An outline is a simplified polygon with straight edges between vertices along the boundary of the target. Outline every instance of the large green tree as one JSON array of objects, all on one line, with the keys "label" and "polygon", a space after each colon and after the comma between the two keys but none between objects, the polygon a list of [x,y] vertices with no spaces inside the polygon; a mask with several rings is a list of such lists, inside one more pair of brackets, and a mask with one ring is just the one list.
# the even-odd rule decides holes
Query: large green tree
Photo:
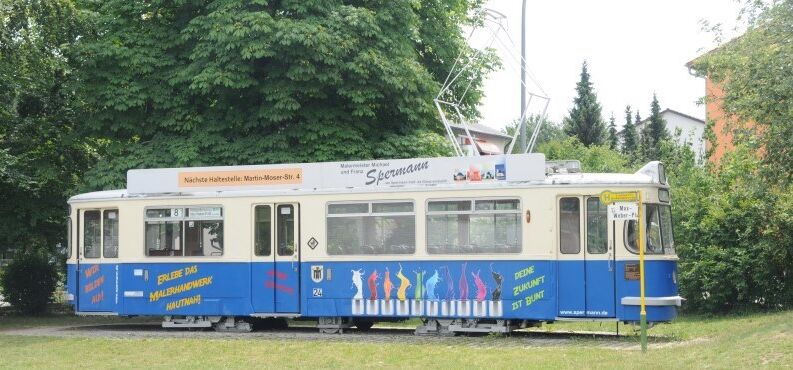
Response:
[{"label": "large green tree", "polygon": [[793,213],[793,99],[793,42],[793,0],[775,2],[749,2],[741,14],[750,14],[747,32],[694,62],[694,68],[722,87],[724,98],[712,97],[727,113],[722,117],[731,120],[729,129],[734,131],[735,148],[726,154],[719,163],[703,171],[684,170],[679,172],[694,179],[677,193],[673,184],[673,199],[687,207],[677,207],[679,223],[675,231],[682,242],[679,247],[681,294],[687,296],[690,307],[711,312],[747,307],[781,309],[793,307]]},{"label": "large green tree", "polygon": [[75,133],[75,127],[80,118],[78,113],[79,97],[74,91],[74,71],[79,63],[74,57],[74,44],[87,29],[83,15],[70,0],[11,0],[0,3],[0,200],[0,248],[16,248],[20,249],[41,248],[52,251],[57,243],[65,241],[66,200],[75,187],[80,173],[86,169],[92,159],[88,143]]},{"label": "large green tree", "polygon": [[581,143],[587,146],[592,145],[600,145],[606,142],[607,136],[606,126],[601,115],[601,106],[597,100],[597,96],[594,89],[593,84],[590,79],[586,61],[582,65],[580,79],[576,86],[576,91],[577,95],[574,99],[573,106],[570,110],[567,117],[564,118],[564,129],[566,134],[577,137]]},{"label": "large green tree", "polygon": [[632,156],[636,153],[638,145],[638,140],[636,129],[632,121],[632,113],[630,105],[627,105],[625,111],[625,123],[621,132],[620,133],[622,140],[622,145],[621,150],[624,155]]},{"label": "large green tree", "polygon": [[[721,98],[711,96],[707,99],[716,99],[726,113],[724,117],[732,121],[728,129],[741,131],[752,130],[752,140],[746,140],[757,149],[762,148],[767,155],[762,156],[764,164],[760,169],[764,176],[784,186],[793,183],[793,98],[793,43],[791,39],[793,32],[793,0],[783,0],[770,3],[764,2],[749,2],[742,14],[750,14],[747,32],[742,36],[724,44],[694,62],[693,68],[721,86],[724,94]],[[737,137],[744,138],[740,133]]]},{"label": "large green tree", "polygon": [[[458,55],[473,55],[461,32],[463,27],[477,20],[469,16],[481,7],[481,1],[459,0],[350,2],[338,0],[245,1],[227,0],[186,2],[109,0],[88,3],[96,18],[97,32],[84,44],[85,67],[82,74],[87,105],[91,108],[85,119],[85,132],[92,136],[107,139],[112,143],[97,167],[87,176],[88,188],[122,186],[126,169],[147,167],[249,164],[436,155],[449,153],[439,134],[442,127],[432,101]],[[491,65],[487,58],[460,78],[473,81],[463,105],[473,112],[481,96],[482,72]],[[460,84],[458,94],[468,85]]]}]

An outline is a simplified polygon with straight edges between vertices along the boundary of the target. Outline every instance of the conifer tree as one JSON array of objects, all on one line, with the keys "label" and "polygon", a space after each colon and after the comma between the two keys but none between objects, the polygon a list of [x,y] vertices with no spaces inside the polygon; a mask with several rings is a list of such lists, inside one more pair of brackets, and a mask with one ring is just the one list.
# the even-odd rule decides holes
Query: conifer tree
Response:
[{"label": "conifer tree", "polygon": [[564,120],[564,130],[567,135],[577,137],[585,146],[604,144],[607,137],[606,125],[601,116],[601,106],[598,102],[588,70],[586,61],[584,61],[579,81],[576,86],[577,95],[574,99],[573,106]]},{"label": "conifer tree", "polygon": [[651,114],[645,127],[644,131],[647,137],[646,159],[651,160],[656,160],[660,158],[660,146],[662,141],[669,138],[669,134],[666,128],[666,124],[660,112],[660,106],[656,94],[653,94],[653,99],[651,103]]},{"label": "conifer tree", "polygon": [[647,133],[647,124],[641,125],[642,119],[638,110],[637,111],[634,119],[634,123],[637,134],[638,141],[636,150],[634,154],[634,160],[638,162],[642,162],[646,161],[648,157],[647,155],[649,144],[648,140],[649,136]]},{"label": "conifer tree", "polygon": [[617,150],[619,145],[618,133],[616,128],[615,119],[613,112],[612,112],[608,129],[608,139],[609,145],[612,150]]},{"label": "conifer tree", "polygon": [[620,134],[622,138],[622,153],[629,156],[634,155],[637,149],[638,139],[636,129],[632,121],[632,113],[630,105],[627,105],[625,112],[625,124]]}]

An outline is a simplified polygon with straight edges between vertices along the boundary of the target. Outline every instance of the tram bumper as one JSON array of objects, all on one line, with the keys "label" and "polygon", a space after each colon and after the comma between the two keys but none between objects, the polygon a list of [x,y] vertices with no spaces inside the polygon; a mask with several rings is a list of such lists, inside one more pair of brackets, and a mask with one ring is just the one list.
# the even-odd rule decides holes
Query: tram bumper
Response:
[{"label": "tram bumper", "polygon": [[[645,297],[645,306],[675,306],[680,307],[685,299],[679,296],[657,297]],[[632,306],[641,306],[641,297],[621,297],[621,305]]]},{"label": "tram bumper", "polygon": [[[677,317],[679,307],[680,307],[685,299],[678,295],[670,296],[653,296],[645,297],[647,320],[649,322],[669,322],[673,320]],[[618,309],[620,321],[631,322],[639,322],[641,301],[640,297],[634,296],[625,296],[620,299],[621,309]]]}]

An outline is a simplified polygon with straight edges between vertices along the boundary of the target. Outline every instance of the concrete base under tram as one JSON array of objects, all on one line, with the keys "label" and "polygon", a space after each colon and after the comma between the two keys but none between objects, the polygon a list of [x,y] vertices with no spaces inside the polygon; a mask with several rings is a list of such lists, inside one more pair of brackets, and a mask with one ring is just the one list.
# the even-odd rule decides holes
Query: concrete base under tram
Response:
[{"label": "concrete base under tram", "polygon": [[430,335],[453,336],[458,333],[490,333],[507,334],[516,329],[538,326],[540,322],[533,322],[522,320],[488,320],[466,319],[437,319],[431,318],[422,320],[423,324],[417,327],[415,331],[415,335]]},{"label": "concrete base under tram", "polygon": [[162,328],[185,328],[189,329],[200,328],[213,328],[217,331],[222,332],[249,332],[253,331],[253,325],[248,321],[231,316],[226,317],[222,316],[164,316],[162,324]]}]

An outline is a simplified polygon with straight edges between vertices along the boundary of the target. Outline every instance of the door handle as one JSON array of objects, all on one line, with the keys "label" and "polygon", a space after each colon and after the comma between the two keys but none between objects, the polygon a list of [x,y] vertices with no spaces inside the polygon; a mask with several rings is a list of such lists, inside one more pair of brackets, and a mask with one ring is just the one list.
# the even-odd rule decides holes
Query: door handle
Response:
[{"label": "door handle", "polygon": [[613,261],[612,254],[613,253],[609,253],[608,258],[608,264],[609,272],[615,271],[614,270]]},{"label": "door handle", "polygon": [[608,259],[608,264],[609,272],[615,271],[614,270],[614,260],[613,256],[614,250],[614,240],[611,240],[609,248]]}]

